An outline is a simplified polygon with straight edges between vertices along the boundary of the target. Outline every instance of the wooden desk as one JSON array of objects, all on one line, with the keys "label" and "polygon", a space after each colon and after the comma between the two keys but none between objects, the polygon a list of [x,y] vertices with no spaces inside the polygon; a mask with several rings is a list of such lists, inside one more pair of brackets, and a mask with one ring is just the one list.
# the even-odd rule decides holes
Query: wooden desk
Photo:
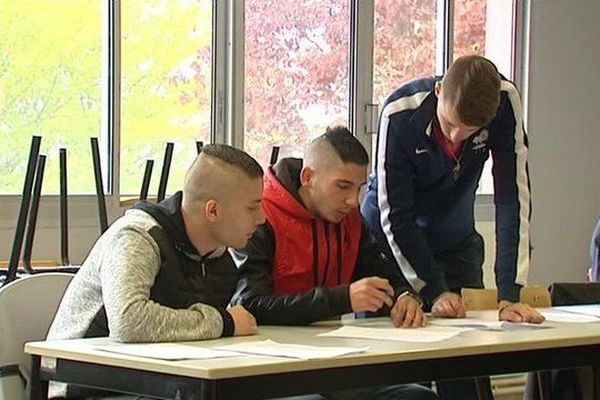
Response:
[{"label": "wooden desk", "polygon": [[[198,399],[250,399],[310,393],[377,385],[383,385],[537,370],[600,365],[600,323],[588,324],[552,324],[554,329],[503,331],[469,331],[449,340],[433,343],[416,343],[316,337],[317,334],[331,330],[333,326],[293,327],[261,326],[257,336],[194,342],[197,346],[210,347],[243,341],[272,339],[280,342],[319,345],[371,346],[369,352],[332,359],[305,360],[252,356],[203,360],[189,360],[172,362],[127,356],[94,350],[93,346],[111,343],[107,338],[84,339],[65,341],[27,343],[25,351],[33,356],[32,378],[33,384],[32,399],[44,398],[48,379],[161,398]],[[495,318],[497,311],[470,312],[478,317]],[[44,358],[45,367],[40,370],[40,357]],[[42,391],[35,383],[42,382]]]}]

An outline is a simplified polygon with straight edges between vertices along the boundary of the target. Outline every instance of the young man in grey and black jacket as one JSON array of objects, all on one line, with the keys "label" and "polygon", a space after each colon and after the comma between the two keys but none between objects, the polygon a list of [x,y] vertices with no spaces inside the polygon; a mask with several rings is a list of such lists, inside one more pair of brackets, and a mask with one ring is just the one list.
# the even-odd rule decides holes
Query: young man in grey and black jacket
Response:
[{"label": "young man in grey and black jacket", "polygon": [[[207,145],[187,173],[183,190],[158,204],[143,202],[136,205],[110,227],[97,241],[67,290],[48,334],[48,339],[69,339],[99,336],[108,336],[121,342],[150,342],[194,340],[216,338],[223,336],[255,334],[257,330],[255,318],[241,306],[226,308],[237,283],[237,271],[226,247],[243,247],[265,219],[262,207],[262,169],[254,159],[244,152],[225,145]],[[65,393],[65,386],[50,394],[70,397],[81,393]]]}]

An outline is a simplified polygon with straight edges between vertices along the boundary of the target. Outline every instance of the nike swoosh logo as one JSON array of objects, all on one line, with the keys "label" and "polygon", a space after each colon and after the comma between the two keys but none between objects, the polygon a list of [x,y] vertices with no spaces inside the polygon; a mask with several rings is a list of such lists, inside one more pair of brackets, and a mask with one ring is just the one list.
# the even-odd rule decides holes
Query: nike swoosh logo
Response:
[{"label": "nike swoosh logo", "polygon": [[422,149],[416,148],[415,151],[416,154],[419,155],[425,153],[426,153],[430,150],[426,149]]}]

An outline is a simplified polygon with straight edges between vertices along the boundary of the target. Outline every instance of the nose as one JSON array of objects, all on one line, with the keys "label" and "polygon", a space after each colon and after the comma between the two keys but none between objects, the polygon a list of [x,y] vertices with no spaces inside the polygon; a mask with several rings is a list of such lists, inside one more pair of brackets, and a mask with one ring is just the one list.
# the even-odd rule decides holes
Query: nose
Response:
[{"label": "nose", "polygon": [[354,208],[358,207],[359,201],[359,196],[360,190],[357,190],[352,193],[349,196],[346,200],[345,203],[350,206]]}]

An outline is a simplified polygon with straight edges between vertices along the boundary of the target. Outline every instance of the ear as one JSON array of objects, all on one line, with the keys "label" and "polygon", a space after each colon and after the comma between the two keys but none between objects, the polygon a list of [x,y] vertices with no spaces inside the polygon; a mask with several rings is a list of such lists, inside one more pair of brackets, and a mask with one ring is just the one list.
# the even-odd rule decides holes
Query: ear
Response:
[{"label": "ear", "polygon": [[219,204],[216,200],[212,199],[209,199],[205,204],[204,210],[205,214],[205,216],[209,222],[214,222],[218,221],[220,217],[220,213]]},{"label": "ear", "polygon": [[439,80],[435,85],[434,90],[436,97],[438,97],[439,99],[442,89],[442,84]]},{"label": "ear", "polygon": [[307,185],[309,184],[312,179],[314,175],[314,171],[312,168],[308,167],[303,167],[300,173],[300,182],[302,186]]}]

